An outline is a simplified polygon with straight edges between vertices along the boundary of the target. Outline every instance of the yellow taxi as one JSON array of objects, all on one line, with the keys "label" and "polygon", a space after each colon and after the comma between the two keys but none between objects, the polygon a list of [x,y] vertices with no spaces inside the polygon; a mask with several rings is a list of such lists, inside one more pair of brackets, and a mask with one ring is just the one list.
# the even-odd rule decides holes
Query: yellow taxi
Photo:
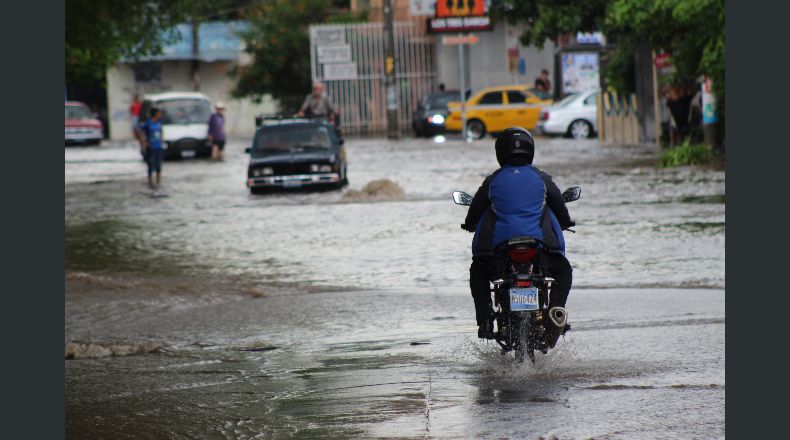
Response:
[{"label": "yellow taxi", "polygon": [[[467,135],[474,139],[480,139],[487,133],[498,133],[511,126],[519,126],[530,130],[534,129],[538,121],[539,114],[542,108],[553,103],[548,95],[534,89],[527,85],[509,85],[485,88],[474,95],[466,101],[466,113]],[[449,113],[446,119],[445,126],[448,131],[461,131],[462,126],[461,107],[461,102],[450,102],[448,106]]]}]

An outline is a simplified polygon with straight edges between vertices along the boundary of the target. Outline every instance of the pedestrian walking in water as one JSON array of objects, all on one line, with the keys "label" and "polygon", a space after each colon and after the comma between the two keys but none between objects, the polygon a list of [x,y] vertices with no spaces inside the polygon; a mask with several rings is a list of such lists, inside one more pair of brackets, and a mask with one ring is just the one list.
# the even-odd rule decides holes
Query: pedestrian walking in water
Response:
[{"label": "pedestrian walking in water", "polygon": [[[164,154],[164,150],[162,140],[162,129],[161,118],[162,112],[157,108],[150,109],[150,118],[145,121],[140,127],[144,137],[144,147],[148,165],[148,180],[149,186],[153,188],[160,185],[161,181],[161,171]],[[152,178],[154,171],[156,174],[155,185]]]},{"label": "pedestrian walking in water", "polygon": [[223,102],[217,102],[215,105],[215,113],[211,114],[208,123],[208,138],[212,145],[212,159],[217,160],[222,160],[226,139],[224,127],[225,122],[224,113],[225,108]]}]

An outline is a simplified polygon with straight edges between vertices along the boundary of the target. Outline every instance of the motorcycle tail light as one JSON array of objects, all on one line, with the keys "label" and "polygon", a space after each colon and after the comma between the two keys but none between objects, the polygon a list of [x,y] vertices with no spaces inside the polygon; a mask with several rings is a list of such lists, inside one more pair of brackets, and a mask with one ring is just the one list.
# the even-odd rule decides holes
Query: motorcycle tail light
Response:
[{"label": "motorcycle tail light", "polygon": [[531,281],[527,280],[525,281],[516,281],[516,287],[531,287]]},{"label": "motorcycle tail light", "polygon": [[525,249],[511,249],[507,251],[507,256],[514,261],[520,263],[525,263],[531,261],[537,254],[537,249],[533,248],[527,248]]}]

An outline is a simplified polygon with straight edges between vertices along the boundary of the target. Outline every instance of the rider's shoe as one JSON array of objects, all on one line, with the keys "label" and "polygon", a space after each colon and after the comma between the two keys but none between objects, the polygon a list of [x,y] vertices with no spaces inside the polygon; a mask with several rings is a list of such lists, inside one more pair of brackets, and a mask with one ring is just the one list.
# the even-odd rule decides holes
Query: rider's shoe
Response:
[{"label": "rider's shoe", "polygon": [[562,332],[561,335],[565,335],[565,333],[572,329],[570,324],[566,322],[565,327],[564,327]]},{"label": "rider's shoe", "polygon": [[495,339],[493,321],[491,320],[486,320],[483,324],[479,325],[478,330],[478,338],[485,339]]}]

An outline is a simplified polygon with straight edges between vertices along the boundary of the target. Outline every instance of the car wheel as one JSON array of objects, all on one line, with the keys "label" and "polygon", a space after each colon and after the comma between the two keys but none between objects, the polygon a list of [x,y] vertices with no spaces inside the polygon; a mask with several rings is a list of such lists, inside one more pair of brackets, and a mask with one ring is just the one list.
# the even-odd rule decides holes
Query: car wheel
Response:
[{"label": "car wheel", "polygon": [[478,140],[484,137],[486,133],[486,129],[484,123],[477,119],[473,119],[468,121],[466,127],[467,136],[475,140]]},{"label": "car wheel", "polygon": [[591,124],[585,120],[575,120],[569,125],[568,132],[569,136],[575,139],[583,139],[588,138],[592,135],[593,131]]}]

